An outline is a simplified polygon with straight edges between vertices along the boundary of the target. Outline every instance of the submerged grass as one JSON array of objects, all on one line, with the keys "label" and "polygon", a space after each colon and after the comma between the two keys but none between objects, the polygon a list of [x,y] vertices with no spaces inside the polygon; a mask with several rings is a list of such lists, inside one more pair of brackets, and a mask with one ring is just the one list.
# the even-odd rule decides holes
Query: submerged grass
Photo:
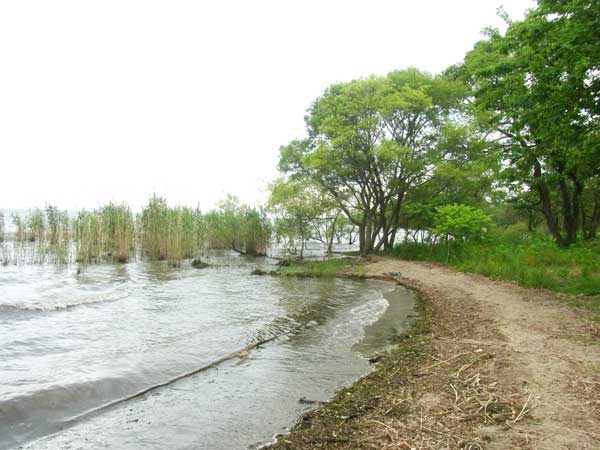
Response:
[{"label": "submerged grass", "polygon": [[336,259],[330,259],[319,261],[301,261],[301,260],[286,262],[279,270],[279,274],[287,276],[312,277],[331,277],[340,276],[364,277],[365,273],[363,263],[357,259],[353,258],[338,258]]},{"label": "submerged grass", "polygon": [[19,214],[12,214],[13,233],[4,235],[0,242],[4,242],[2,248],[0,259],[2,265],[25,263],[34,264],[52,263],[58,265],[64,265],[70,261],[72,232],[70,219],[66,211],[61,211],[52,206],[47,206],[45,210],[35,209],[23,216]]}]

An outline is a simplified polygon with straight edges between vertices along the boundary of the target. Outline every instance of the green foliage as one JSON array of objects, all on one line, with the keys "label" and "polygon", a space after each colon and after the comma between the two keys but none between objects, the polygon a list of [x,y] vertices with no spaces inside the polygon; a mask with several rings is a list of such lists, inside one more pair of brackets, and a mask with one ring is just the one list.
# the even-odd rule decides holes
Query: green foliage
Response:
[{"label": "green foliage", "polygon": [[101,217],[98,211],[94,212],[89,212],[84,210],[79,212],[74,224],[76,247],[76,261],[86,263],[98,262],[102,259],[104,246],[103,243],[103,235]]},{"label": "green foliage", "polygon": [[[56,207],[49,207],[45,210],[37,209],[30,211],[23,217],[16,213],[12,215],[12,221],[15,228],[15,233],[9,237],[13,245],[7,244],[2,247],[2,264],[17,263],[21,261],[27,261],[32,264],[40,264],[48,262],[60,265],[68,263],[70,258],[71,221],[66,211],[59,211]],[[7,237],[2,235],[0,242]],[[0,235],[5,231],[0,230]]]},{"label": "green foliage", "polygon": [[13,246],[2,245],[0,258],[3,264],[23,262],[39,263],[50,262],[65,264],[73,260],[86,264],[105,262],[126,262],[140,254],[144,258],[150,260],[165,260],[174,266],[179,266],[182,260],[194,258],[206,248],[222,248],[231,249],[250,255],[263,255],[270,244],[271,224],[264,210],[241,205],[235,197],[229,196],[219,204],[219,208],[204,215],[197,209],[169,206],[165,200],[154,195],[135,218],[127,204],[110,203],[93,211],[81,210],[72,221],[66,211],[60,211],[57,207],[48,205],[44,211],[37,209],[30,212],[24,220],[19,214],[13,215],[13,222],[16,228]]},{"label": "green foliage", "polygon": [[334,237],[336,224],[339,213],[334,204],[318,187],[304,179],[283,180],[279,179],[270,186],[269,210],[274,216],[274,230],[277,237],[281,240],[287,249],[295,253],[300,245],[300,257],[302,258],[305,243],[311,238],[323,241],[322,230],[324,230],[325,237],[330,245]]},{"label": "green foliage", "polygon": [[384,77],[373,77],[332,85],[313,104],[306,118],[309,138],[293,141],[280,149],[279,168],[293,179],[307,180],[323,191],[358,229],[361,252],[366,253],[385,245],[393,245],[404,200],[414,189],[430,180],[432,168],[443,154],[439,146],[443,129],[451,122],[451,114],[458,106],[459,100],[465,93],[461,83],[423,73],[415,69],[393,72]]},{"label": "green foliage", "polygon": [[48,205],[45,210],[46,214],[47,232],[48,251],[54,258],[55,264],[64,265],[70,261],[70,250],[72,234],[72,227],[71,220],[67,212],[58,210],[55,206]]},{"label": "green foliage", "polygon": [[270,222],[264,210],[254,208],[244,207],[241,211],[240,218],[242,231],[239,239],[243,242],[244,250],[246,254],[256,256],[265,255],[266,251],[270,244],[270,239],[272,230]]},{"label": "green foliage", "polygon": [[209,248],[231,249],[241,254],[255,256],[264,255],[270,244],[271,231],[271,225],[264,210],[242,205],[236,197],[230,195],[218,204],[218,209],[207,213],[204,217],[204,230],[206,242]]},{"label": "green foliage", "polygon": [[491,218],[482,211],[470,206],[458,204],[447,205],[437,208],[434,220],[435,225],[432,229],[432,232],[439,235],[451,236],[456,239],[467,240],[475,238],[481,238],[483,233],[492,225]]},{"label": "green foliage", "polygon": [[539,210],[544,214],[548,228],[559,245],[573,244],[580,235],[592,240],[600,223],[600,102],[600,45],[600,3],[581,0],[540,0],[538,7],[533,9],[523,21],[512,22],[504,35],[495,30],[489,30],[488,38],[478,43],[467,56],[459,74],[473,89],[472,112],[502,146],[505,159],[504,176],[511,181],[518,197],[532,190],[539,198]]}]

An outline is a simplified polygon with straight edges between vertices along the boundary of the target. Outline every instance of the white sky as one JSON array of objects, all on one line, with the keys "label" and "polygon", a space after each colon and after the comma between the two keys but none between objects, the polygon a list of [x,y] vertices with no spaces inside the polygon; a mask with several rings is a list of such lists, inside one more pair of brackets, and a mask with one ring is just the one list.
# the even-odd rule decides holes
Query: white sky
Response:
[{"label": "white sky", "polygon": [[312,101],[331,83],[412,66],[435,73],[460,60],[481,36],[480,32],[487,25],[502,26],[495,9],[501,4],[514,19],[534,4],[529,0],[367,0],[191,1],[171,0],[35,1],[0,1],[0,208],[27,208],[51,203],[63,208],[93,208],[107,201],[126,201],[136,209],[154,192],[167,197],[171,203],[208,208],[229,192],[252,204],[265,198],[266,184],[277,176],[276,165],[279,146],[304,134],[303,116]]}]

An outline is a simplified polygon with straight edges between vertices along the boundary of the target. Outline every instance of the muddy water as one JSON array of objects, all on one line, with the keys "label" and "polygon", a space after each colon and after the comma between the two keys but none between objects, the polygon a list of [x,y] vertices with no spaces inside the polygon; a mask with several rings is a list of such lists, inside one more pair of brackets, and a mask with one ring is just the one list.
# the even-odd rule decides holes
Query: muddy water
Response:
[{"label": "muddy water", "polygon": [[[88,267],[78,275],[75,268],[58,269],[32,266],[0,267],[0,448],[72,449],[243,449],[268,441],[274,434],[284,432],[311,404],[299,400],[323,401],[370,370],[366,357],[388,346],[389,337],[404,330],[414,303],[410,292],[384,282],[305,279],[250,276],[251,269],[271,263],[228,256],[212,256],[210,269],[178,268],[142,262]],[[210,369],[113,407],[101,406],[210,363],[248,345],[275,336],[275,340]]]}]

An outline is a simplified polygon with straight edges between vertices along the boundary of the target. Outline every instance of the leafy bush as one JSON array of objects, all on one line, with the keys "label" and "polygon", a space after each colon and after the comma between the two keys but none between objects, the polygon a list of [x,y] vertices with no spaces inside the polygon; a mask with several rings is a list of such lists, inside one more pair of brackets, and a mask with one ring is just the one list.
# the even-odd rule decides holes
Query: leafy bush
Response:
[{"label": "leafy bush", "polygon": [[452,204],[438,207],[434,219],[435,224],[432,230],[435,234],[450,236],[456,239],[461,239],[466,240],[478,237],[492,225],[491,218],[481,210],[470,206],[459,204]]},{"label": "leafy bush", "polygon": [[482,237],[482,235],[492,224],[491,218],[481,210],[470,206],[459,204],[451,204],[437,208],[434,220],[436,225],[431,230],[434,234],[445,236],[447,247],[446,258],[446,262],[450,259],[451,240],[468,240]]}]

